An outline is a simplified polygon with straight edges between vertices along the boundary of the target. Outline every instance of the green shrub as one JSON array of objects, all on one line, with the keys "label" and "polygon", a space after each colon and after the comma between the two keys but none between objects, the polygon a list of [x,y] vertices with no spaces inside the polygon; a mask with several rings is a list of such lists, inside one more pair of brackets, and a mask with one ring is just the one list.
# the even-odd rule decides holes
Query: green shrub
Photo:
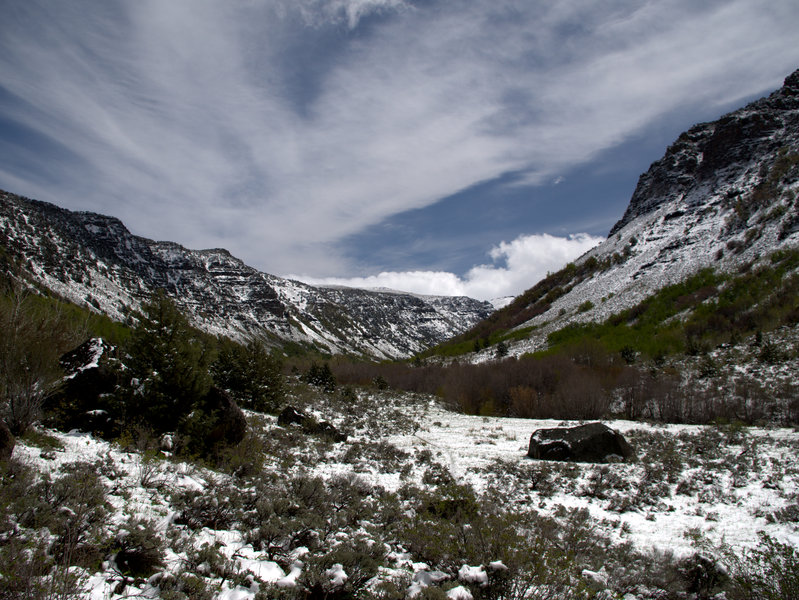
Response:
[{"label": "green shrub", "polygon": [[732,598],[744,600],[784,600],[790,598],[799,598],[799,551],[794,546],[780,542],[764,533],[760,533],[760,543],[756,548],[746,553],[742,560],[738,561],[736,572],[733,577],[733,587]]},{"label": "green shrub", "polygon": [[129,374],[130,379],[123,391],[129,422],[146,424],[156,431],[161,433],[175,430],[182,419],[191,412],[196,399],[207,395],[212,383],[209,367],[212,361],[212,352],[201,335],[190,326],[187,319],[163,290],[159,290],[142,308],[142,313],[127,345]]},{"label": "green shrub", "polygon": [[220,349],[216,360],[212,366],[212,372],[216,383],[231,394],[240,406],[262,412],[275,412],[282,402],[285,394],[282,371],[282,363],[278,356],[269,352],[261,340],[251,340],[245,346],[226,339],[219,341]]}]

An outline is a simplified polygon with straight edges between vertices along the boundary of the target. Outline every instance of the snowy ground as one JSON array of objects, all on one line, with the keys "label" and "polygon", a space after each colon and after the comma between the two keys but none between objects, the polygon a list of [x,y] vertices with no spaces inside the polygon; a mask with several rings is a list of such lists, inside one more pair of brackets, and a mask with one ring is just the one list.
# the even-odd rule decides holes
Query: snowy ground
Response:
[{"label": "snowy ground", "polygon": [[[349,441],[317,447],[315,461],[299,461],[298,456],[310,448],[296,448],[294,459],[267,457],[265,469],[285,476],[302,471],[325,477],[352,476],[390,492],[409,482],[421,485],[424,471],[437,462],[460,483],[468,483],[480,492],[492,490],[510,506],[554,516],[565,508],[587,510],[593,526],[616,543],[630,542],[641,550],[658,549],[685,556],[700,549],[728,547],[736,551],[756,545],[760,531],[799,548],[799,433],[794,430],[660,425],[621,421],[608,422],[631,440],[639,459],[629,464],[592,465],[535,461],[525,458],[529,436],[535,429],[566,424],[562,422],[467,416],[446,411],[431,399],[383,393],[360,400],[369,408],[349,414],[336,413],[330,405],[318,407],[317,416],[330,419],[350,433]],[[164,533],[175,529],[176,511],[171,502],[175,492],[208,489],[227,477],[186,462],[146,458],[85,434],[48,432],[58,443],[39,447],[21,441],[14,456],[41,471],[57,472],[61,466],[78,460],[96,464],[113,510],[108,523],[119,525],[131,516],[149,519]],[[254,598],[260,581],[291,587],[302,570],[302,550],[297,552],[293,563],[280,565],[248,546],[241,531],[205,528],[183,534],[187,544],[197,549],[206,544],[218,547],[240,574],[250,574],[250,586],[217,580],[216,597],[228,600]],[[128,581],[123,594],[118,586],[122,578],[107,561],[102,572],[84,574],[85,597],[96,599],[119,598],[138,593],[148,596],[154,589],[149,583]],[[351,451],[357,444],[378,443],[392,456],[354,459]],[[166,569],[177,570],[188,561],[186,552],[166,550]],[[273,417],[253,417],[253,422],[267,436],[280,432]],[[396,563],[411,574],[421,568],[411,561]],[[342,574],[330,573],[331,581]]]},{"label": "snowy ground", "polygon": [[[710,483],[702,481],[696,494],[676,494],[679,482],[672,484],[660,503],[624,512],[609,509],[607,499],[572,493],[571,489],[582,490],[589,486],[587,478],[602,468],[595,465],[576,465],[579,475],[569,489],[545,495],[522,488],[508,502],[530,502],[545,510],[551,510],[558,505],[587,508],[595,520],[612,523],[614,528],[630,531],[625,537],[642,548],[653,547],[686,553],[694,551],[696,534],[700,533],[716,544],[726,543],[736,547],[755,545],[760,530],[799,547],[799,525],[768,522],[766,515],[796,503],[799,495],[799,472],[795,460],[799,454],[799,433],[790,429],[769,429],[747,428],[745,437],[746,445],[740,441],[726,445],[723,453],[704,468],[686,468],[682,478],[699,481],[710,477]],[[524,458],[531,433],[539,428],[579,424],[575,422],[479,417],[451,413],[435,408],[427,415],[428,425],[416,435],[393,436],[390,440],[400,448],[411,449],[422,446],[431,448],[459,480],[469,482],[478,489],[497,484],[496,478],[485,472],[498,462],[531,466],[537,462]],[[608,425],[628,436],[635,433],[674,436],[682,435],[686,440],[699,438],[716,429],[699,426],[675,425],[655,425],[626,421],[607,421]],[[763,467],[759,472],[749,472],[743,480],[735,480],[735,458],[748,446],[755,447]],[[643,464],[611,464],[607,470],[617,472],[624,478],[633,480],[642,476]]]}]

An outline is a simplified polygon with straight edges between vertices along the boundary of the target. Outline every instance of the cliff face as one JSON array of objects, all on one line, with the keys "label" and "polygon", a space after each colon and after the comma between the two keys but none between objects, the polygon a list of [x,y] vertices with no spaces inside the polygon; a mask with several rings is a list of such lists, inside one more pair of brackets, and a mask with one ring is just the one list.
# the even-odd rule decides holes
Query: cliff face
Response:
[{"label": "cliff face", "polygon": [[0,244],[24,266],[29,275],[45,286],[71,300],[122,320],[156,289],[163,288],[190,317],[195,325],[209,332],[240,338],[257,335],[268,338],[275,346],[290,342],[332,353],[349,353],[380,358],[399,358],[409,356],[462,331],[489,315],[493,309],[489,303],[466,298],[441,298],[337,288],[318,288],[257,271],[222,249],[190,250],[172,242],[157,242],[132,235],[118,219],[91,213],[73,212],[48,204],[0,192]]},{"label": "cliff face", "polygon": [[640,302],[666,285],[679,282],[706,266],[730,273],[744,265],[762,262],[777,249],[799,247],[799,70],[786,78],[783,88],[711,123],[699,124],[684,132],[641,177],[623,217],[615,224],[606,240],[574,262],[573,274],[562,272],[557,289],[551,290],[552,302],[529,306],[517,301],[508,308],[521,314],[535,314],[517,326],[531,329],[530,337],[511,346],[512,355],[546,348],[546,334],[575,322],[601,321]]},{"label": "cliff face", "polygon": [[648,171],[641,176],[624,216],[611,230],[610,237],[638,217],[648,214],[664,203],[682,200],[690,207],[702,206],[709,195],[709,191],[731,185],[745,174],[753,180],[761,176],[760,171],[769,167],[775,162],[781,149],[799,150],[799,69],[785,79],[784,86],[767,97],[729,114],[714,122],[696,125],[682,134],[667,150],[664,157],[652,164]]}]

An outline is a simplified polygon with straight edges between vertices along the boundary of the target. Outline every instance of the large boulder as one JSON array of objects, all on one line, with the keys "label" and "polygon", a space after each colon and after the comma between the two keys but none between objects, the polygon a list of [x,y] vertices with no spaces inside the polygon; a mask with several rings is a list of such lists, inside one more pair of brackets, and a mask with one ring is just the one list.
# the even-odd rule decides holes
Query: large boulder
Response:
[{"label": "large boulder", "polygon": [[0,421],[0,462],[5,462],[10,459],[16,442],[13,435],[7,426],[4,421]]},{"label": "large boulder", "polygon": [[60,387],[46,399],[45,408],[49,416],[49,424],[64,430],[75,429],[96,434],[105,437],[112,437],[118,434],[120,417],[112,399],[118,383],[118,365],[113,356],[114,347],[98,337],[85,342],[75,349],[63,355],[59,361],[66,375]]},{"label": "large boulder", "polygon": [[541,429],[535,431],[530,438],[527,456],[534,459],[602,463],[614,460],[626,460],[634,457],[634,452],[629,444],[620,433],[599,422],[572,427],[564,427]]}]

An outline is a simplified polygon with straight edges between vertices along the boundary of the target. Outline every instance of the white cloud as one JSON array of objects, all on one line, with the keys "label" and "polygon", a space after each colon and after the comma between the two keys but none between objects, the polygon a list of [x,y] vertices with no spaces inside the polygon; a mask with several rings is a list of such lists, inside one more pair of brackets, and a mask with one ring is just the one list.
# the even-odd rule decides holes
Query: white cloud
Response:
[{"label": "white cloud", "polygon": [[550,272],[558,270],[605,239],[582,233],[566,237],[559,237],[546,234],[524,235],[510,242],[502,242],[488,252],[493,263],[474,266],[462,278],[450,272],[433,271],[383,272],[375,276],[348,278],[316,278],[296,275],[291,277],[316,285],[340,285],[362,288],[385,288],[427,295],[444,295],[457,296],[462,295],[485,300],[517,295],[531,287]]},{"label": "white cloud", "polygon": [[[639,131],[663,114],[688,105],[722,103],[773,87],[796,65],[799,7],[794,0],[735,0],[705,3],[682,0],[658,2],[574,0],[552,3],[493,0],[415,4],[396,0],[275,0],[263,3],[228,3],[198,0],[107,2],[87,8],[79,3],[40,3],[30,0],[5,12],[0,38],[0,82],[14,102],[4,103],[1,115],[70,150],[73,161],[47,161],[47,177],[28,176],[16,191],[43,190],[42,199],[118,216],[137,233],[197,247],[225,246],[252,265],[275,273],[307,272],[317,276],[351,269],[336,243],[398,213],[432,204],[470,186],[510,172],[526,173],[526,183],[543,183]],[[17,186],[20,180],[0,175],[0,183]]]}]

